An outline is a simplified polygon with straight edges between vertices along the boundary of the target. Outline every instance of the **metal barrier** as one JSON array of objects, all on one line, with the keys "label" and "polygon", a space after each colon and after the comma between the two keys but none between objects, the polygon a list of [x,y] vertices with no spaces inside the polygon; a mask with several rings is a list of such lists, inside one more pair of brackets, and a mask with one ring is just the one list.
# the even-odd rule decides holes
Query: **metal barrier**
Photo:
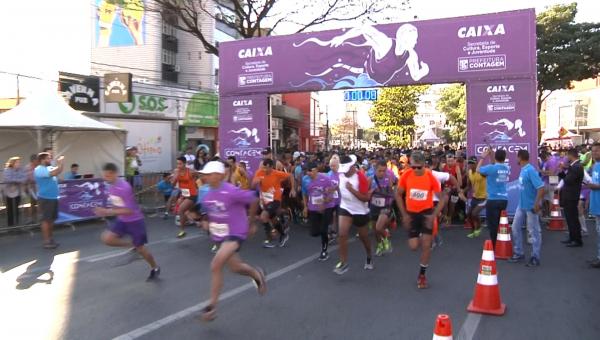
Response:
[{"label": "metal barrier", "polygon": [[[31,198],[28,194],[24,193],[20,196],[19,208],[12,214],[18,217],[13,225],[8,225],[7,197],[0,193],[0,233],[4,233],[12,231],[30,231],[39,228],[40,221],[38,216],[39,211],[36,205],[32,203]],[[162,178],[162,173],[143,173],[136,179],[134,188],[136,199],[142,210],[146,214],[155,214],[166,207],[163,195],[157,189],[157,185]],[[0,182],[0,189],[5,184]]]}]

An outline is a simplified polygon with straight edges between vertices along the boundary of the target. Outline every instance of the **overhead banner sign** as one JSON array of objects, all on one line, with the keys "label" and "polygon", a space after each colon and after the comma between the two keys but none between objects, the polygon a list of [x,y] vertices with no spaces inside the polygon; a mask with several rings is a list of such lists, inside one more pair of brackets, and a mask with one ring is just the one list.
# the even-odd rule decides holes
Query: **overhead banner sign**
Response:
[{"label": "overhead banner sign", "polygon": [[69,102],[69,104],[73,109],[88,112],[100,112],[100,78],[96,76],[87,76],[83,75],[60,72],[59,77],[60,91]]},{"label": "overhead banner sign", "polygon": [[235,156],[238,161],[243,161],[247,162],[249,171],[254,174],[258,168],[262,157],[261,153],[263,149],[269,145],[268,124],[268,97],[265,95],[257,95],[253,96],[233,97],[221,97],[219,105],[220,109],[220,117],[219,136],[221,155],[224,158],[231,156]]},{"label": "overhead banner sign", "polygon": [[535,10],[523,10],[463,17],[371,26],[367,25],[346,29],[224,42],[220,46],[220,92],[223,96],[259,93],[281,93],[293,91],[316,91],[336,89],[394,86],[421,83],[441,83],[535,75],[536,67]]}]

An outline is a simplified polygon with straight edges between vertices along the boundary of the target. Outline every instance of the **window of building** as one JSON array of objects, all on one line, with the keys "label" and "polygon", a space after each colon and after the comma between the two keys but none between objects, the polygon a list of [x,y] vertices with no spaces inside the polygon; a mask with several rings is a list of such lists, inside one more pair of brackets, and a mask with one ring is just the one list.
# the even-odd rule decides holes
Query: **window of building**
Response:
[{"label": "window of building", "polygon": [[214,72],[214,81],[215,85],[218,85],[219,83],[219,68],[216,68]]},{"label": "window of building", "polygon": [[176,28],[172,25],[168,23],[165,21],[163,21],[162,24],[162,33],[166,35],[175,37],[176,35]]},{"label": "window of building", "polygon": [[164,49],[162,51],[162,63],[164,64],[171,65],[175,65],[176,63],[176,55],[174,52]]},{"label": "window of building", "polygon": [[198,59],[202,59],[202,52],[200,51],[198,51]]},{"label": "window of building", "polygon": [[584,105],[576,105],[575,108],[575,119],[576,125],[577,127],[582,126],[586,126],[588,125],[587,121],[588,117],[588,105],[586,104]]}]

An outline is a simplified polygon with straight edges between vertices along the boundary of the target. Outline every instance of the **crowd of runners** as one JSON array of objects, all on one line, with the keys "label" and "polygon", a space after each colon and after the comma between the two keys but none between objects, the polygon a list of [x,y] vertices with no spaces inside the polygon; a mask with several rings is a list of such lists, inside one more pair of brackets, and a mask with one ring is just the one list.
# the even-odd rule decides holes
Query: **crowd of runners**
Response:
[{"label": "crowd of runners", "polygon": [[[300,152],[273,155],[270,148],[264,150],[259,170],[250,174],[248,165],[231,157],[223,159],[217,156],[211,158],[203,151],[199,160],[188,152],[177,159],[177,168],[166,174],[156,188],[165,196],[165,219],[175,216],[178,238],[186,238],[186,228],[192,226],[204,228],[212,236],[214,257],[211,264],[211,281],[210,302],[202,312],[202,319],[209,321],[216,317],[216,307],[223,284],[222,270],[226,265],[232,272],[251,277],[261,295],[266,292],[266,273],[262,268],[245,264],[238,253],[245,240],[259,229],[264,229],[264,248],[284,247],[290,242],[291,228],[306,229],[319,240],[319,255],[315,260],[326,262],[330,257],[329,246],[336,242],[339,249],[333,270],[334,274],[343,275],[349,270],[348,251],[349,236],[357,235],[365,251],[364,270],[374,270],[376,258],[393,252],[390,236],[401,226],[407,231],[409,249],[421,252],[418,268],[417,288],[428,288],[426,274],[433,248],[443,245],[440,233],[442,226],[456,224],[468,227],[465,237],[478,238],[481,234],[483,208],[490,240],[496,243],[501,212],[507,209],[509,197],[507,189],[511,171],[519,171],[518,206],[515,211],[512,229],[514,256],[508,260],[515,263],[525,260],[522,231],[527,224],[527,241],[533,245],[526,266],[533,267],[541,265],[541,224],[544,216],[548,216],[554,195],[560,191],[570,236],[563,243],[570,247],[579,247],[587,233],[585,220],[589,215],[600,216],[600,143],[564,151],[542,148],[536,161],[525,149],[518,152],[519,169],[509,168],[505,150],[485,150],[482,155],[467,157],[464,149],[454,150],[448,147],[407,150],[394,149],[360,150],[342,150],[307,154]],[[143,215],[130,184],[117,176],[121,171],[113,164],[105,164],[103,174],[108,186],[109,199],[106,207],[96,208],[96,215],[107,218],[109,226],[102,236],[103,242],[110,246],[130,248],[130,255],[144,258],[151,268],[149,280],[159,277],[160,268],[145,245],[148,241]],[[55,177],[62,170],[62,158],[57,169],[51,167],[52,155],[42,152],[39,157],[45,163],[36,169],[36,180],[42,188],[45,180],[57,188]],[[597,257],[590,261],[590,266],[600,268],[600,240]],[[600,218],[596,217],[596,225],[600,230]]]}]

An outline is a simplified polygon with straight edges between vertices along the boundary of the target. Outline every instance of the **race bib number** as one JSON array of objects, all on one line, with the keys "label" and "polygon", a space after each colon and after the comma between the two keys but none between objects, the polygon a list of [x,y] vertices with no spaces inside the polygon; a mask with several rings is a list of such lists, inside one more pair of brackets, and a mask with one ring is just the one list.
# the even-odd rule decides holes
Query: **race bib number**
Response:
[{"label": "race bib number", "polygon": [[322,195],[318,195],[320,196],[312,196],[311,199],[311,203],[314,205],[320,205],[324,203],[324,200]]},{"label": "race bib number", "polygon": [[228,224],[220,223],[215,223],[211,222],[210,224],[209,222],[209,230],[211,234],[217,237],[225,237],[229,235],[229,228]]},{"label": "race bib number", "polygon": [[424,201],[428,199],[428,191],[419,189],[412,189],[410,190],[410,194],[409,196],[411,200],[418,201]]},{"label": "race bib number", "polygon": [[451,197],[451,202],[453,203],[457,203],[459,201],[459,197],[454,195],[452,196]]},{"label": "race bib number", "polygon": [[189,189],[181,189],[181,192],[182,196],[188,198],[186,197],[191,197],[191,194]]},{"label": "race bib number", "polygon": [[108,200],[109,204],[110,205],[114,207],[125,207],[125,203],[121,197],[113,195],[110,195]]},{"label": "race bib number", "polygon": [[262,199],[265,203],[269,203],[274,201],[274,194],[269,192],[263,192],[261,193]]},{"label": "race bib number", "polygon": [[559,182],[559,177],[557,176],[549,176],[549,184],[553,185],[557,185]]},{"label": "race bib number", "polygon": [[338,199],[339,198],[339,194],[337,190],[333,192],[333,197],[334,199]]},{"label": "race bib number", "polygon": [[373,197],[371,201],[372,204],[377,207],[384,207],[386,202],[386,199],[382,197]]}]

